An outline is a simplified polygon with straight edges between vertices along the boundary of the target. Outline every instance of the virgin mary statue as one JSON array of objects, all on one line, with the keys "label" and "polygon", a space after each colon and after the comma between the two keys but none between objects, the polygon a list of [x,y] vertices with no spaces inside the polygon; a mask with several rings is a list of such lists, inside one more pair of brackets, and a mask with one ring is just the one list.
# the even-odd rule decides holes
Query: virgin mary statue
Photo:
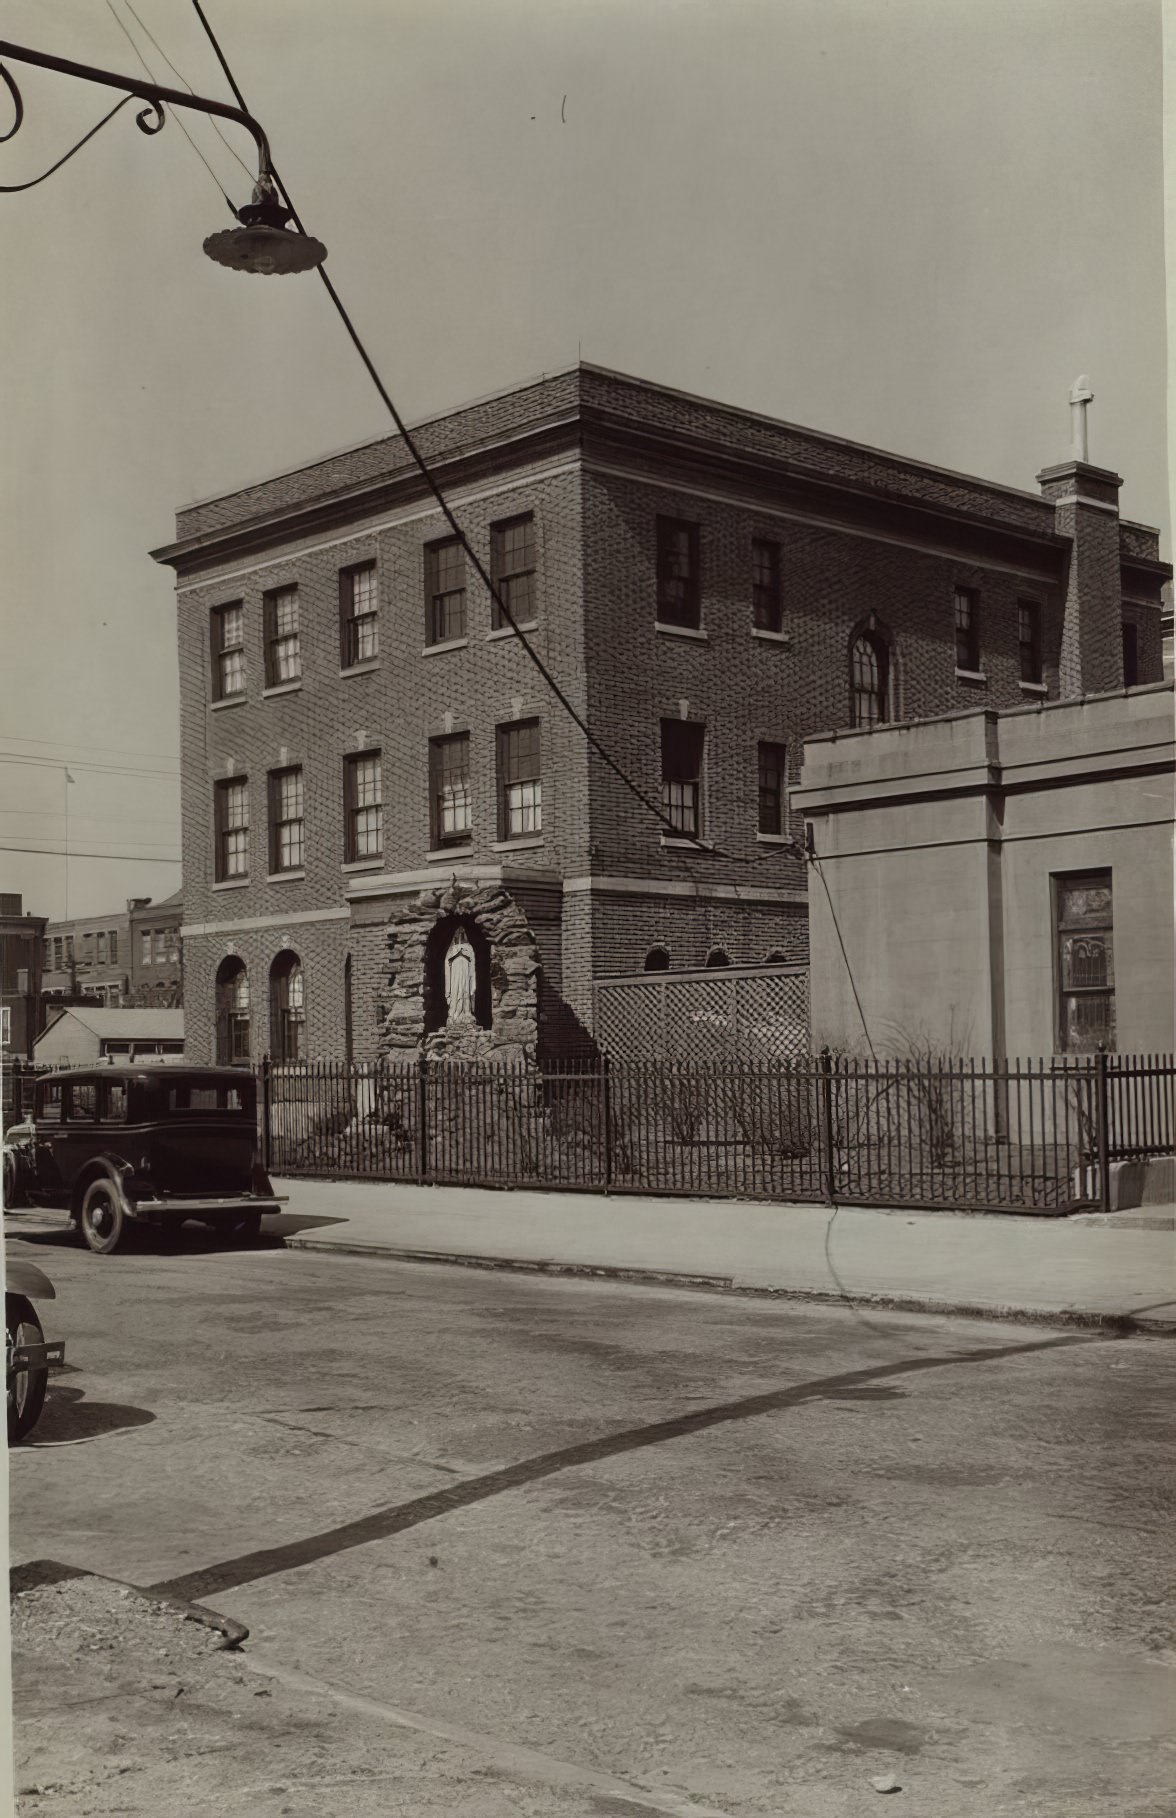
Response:
[{"label": "virgin mary statue", "polygon": [[458,927],[448,948],[444,968],[448,1026],[468,1025],[474,1021],[475,969],[475,955],[465,930]]}]

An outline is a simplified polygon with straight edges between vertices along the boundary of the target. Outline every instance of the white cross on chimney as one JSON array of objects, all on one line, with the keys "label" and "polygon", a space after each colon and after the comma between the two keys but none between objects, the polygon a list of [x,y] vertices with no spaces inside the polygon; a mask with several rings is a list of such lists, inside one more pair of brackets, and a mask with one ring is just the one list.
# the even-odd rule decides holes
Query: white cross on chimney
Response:
[{"label": "white cross on chimney", "polygon": [[1072,443],[1072,454],[1076,461],[1085,462],[1089,461],[1088,442],[1087,407],[1094,397],[1089,378],[1083,374],[1074,383],[1070,396]]}]

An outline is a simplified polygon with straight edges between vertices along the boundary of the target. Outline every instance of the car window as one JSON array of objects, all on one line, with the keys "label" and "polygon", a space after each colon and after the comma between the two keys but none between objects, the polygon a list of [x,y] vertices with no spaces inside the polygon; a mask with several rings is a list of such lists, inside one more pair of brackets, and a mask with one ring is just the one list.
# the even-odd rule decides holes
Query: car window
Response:
[{"label": "car window", "polygon": [[168,1085],[168,1106],[172,1112],[212,1112],[217,1111],[252,1112],[254,1103],[252,1081],[248,1086],[222,1083],[208,1084],[189,1082]]},{"label": "car window", "polygon": [[127,1113],[127,1086],[125,1081],[109,1081],[103,1083],[101,1098],[101,1116],[104,1121],[126,1122]]},{"label": "car window", "polygon": [[218,1093],[216,1087],[201,1087],[193,1086],[188,1089],[188,1108],[192,1110],[216,1110],[218,1106]]},{"label": "car window", "polygon": [[92,1121],[96,1111],[97,1089],[96,1083],[92,1081],[76,1081],[69,1084],[68,1116],[70,1121]]},{"label": "car window", "polygon": [[49,1123],[60,1123],[62,1116],[62,1087],[59,1082],[41,1087],[38,1095],[39,1103],[36,1113],[37,1120]]}]

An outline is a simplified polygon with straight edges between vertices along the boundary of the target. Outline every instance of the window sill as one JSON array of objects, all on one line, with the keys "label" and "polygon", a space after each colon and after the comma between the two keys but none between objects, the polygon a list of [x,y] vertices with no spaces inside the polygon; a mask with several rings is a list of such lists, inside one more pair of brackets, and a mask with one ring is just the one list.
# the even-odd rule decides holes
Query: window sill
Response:
[{"label": "window sill", "polygon": [[972,683],[987,685],[988,679],[986,672],[976,671],[962,668],[957,665],[955,669],[955,674],[957,679]]},{"label": "window sill", "polygon": [[713,843],[701,837],[697,839],[667,835],[663,833],[659,838],[662,848],[685,849],[704,852],[713,852],[714,848]]},{"label": "window sill", "polygon": [[490,849],[495,852],[507,852],[543,848],[545,841],[543,834],[521,836],[517,838],[491,842]]},{"label": "window sill", "polygon": [[280,883],[298,881],[303,881],[306,875],[305,870],[300,868],[267,873],[266,883]]},{"label": "window sill", "polygon": [[514,627],[507,625],[491,629],[486,635],[486,641],[496,641],[507,640],[515,638],[518,632],[528,634],[539,629],[538,621],[525,622]]},{"label": "window sill", "polygon": [[341,869],[344,874],[353,874],[381,870],[384,864],[383,855],[342,862]]},{"label": "window sill", "polygon": [[422,650],[422,656],[429,657],[466,648],[470,639],[466,636],[457,639],[453,639],[427,645]]},{"label": "window sill", "polygon": [[249,887],[251,879],[247,876],[222,880],[214,882],[211,887],[214,892],[218,892]]},{"label": "window sill", "polygon": [[655,620],[654,629],[658,634],[697,642],[710,643],[709,633],[700,627],[678,626]]},{"label": "window sill", "polygon": [[448,861],[458,857],[468,856],[472,852],[473,843],[472,838],[463,842],[428,851],[425,856],[427,863],[438,863]]},{"label": "window sill", "polygon": [[263,699],[267,699],[290,694],[302,690],[302,679],[298,679],[268,686],[263,689]]},{"label": "window sill", "polygon": [[792,641],[791,634],[783,631],[774,631],[767,628],[752,626],[751,631],[752,637],[759,640],[778,643],[789,647]]},{"label": "window sill", "polygon": [[377,657],[359,662],[339,669],[338,673],[341,678],[345,678],[374,672],[380,668],[380,659]]},{"label": "window sill", "polygon": [[773,845],[787,846],[793,843],[791,835],[784,833],[773,833],[761,831],[757,831],[756,837],[757,843]]},{"label": "window sill", "polygon": [[221,711],[246,704],[247,696],[245,690],[240,692],[213,700],[209,704],[210,711]]},{"label": "window sill", "polygon": [[1036,682],[1021,680],[1019,686],[1023,693],[1038,697],[1045,697],[1048,692],[1048,684],[1044,682]]}]

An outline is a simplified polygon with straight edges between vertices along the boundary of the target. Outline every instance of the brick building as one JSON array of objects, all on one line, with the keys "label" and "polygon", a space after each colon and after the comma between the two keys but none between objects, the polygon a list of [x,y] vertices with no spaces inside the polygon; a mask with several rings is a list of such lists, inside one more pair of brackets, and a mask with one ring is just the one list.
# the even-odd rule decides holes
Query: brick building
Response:
[{"label": "brick building", "polygon": [[134,898],[128,905],[130,929],[130,1002],[141,1007],[172,1008],[182,1006],[182,948],[183,892],[179,891],[160,902]]},{"label": "brick building", "polygon": [[49,921],[46,926],[42,986],[47,1008],[86,999],[114,1009],[125,1003],[130,995],[130,904],[125,910],[94,916]]},{"label": "brick building", "polygon": [[21,895],[4,893],[0,897],[0,1048],[5,1056],[31,1058],[35,1040],[41,1028],[41,978],[47,918],[25,913]]},{"label": "brick building", "polygon": [[154,554],[176,570],[182,711],[185,1000],[189,1056],[355,1055],[414,1044],[445,1019],[442,967],[459,926],[473,941],[474,1019],[508,1053],[587,1042],[593,1022],[592,979],[650,968],[757,964],[806,954],[806,880],[787,800],[806,737],[843,727],[1080,695],[1162,676],[1158,535],[1117,515],[1118,476],[1076,459],[1044,470],[1038,494],[974,479],[582,364],[423,424],[417,439],[467,532],[545,662],[605,748],[684,833],[697,832],[713,851],[665,833],[570,722],[464,562],[398,437],[382,440],[178,513],[176,541]]}]

